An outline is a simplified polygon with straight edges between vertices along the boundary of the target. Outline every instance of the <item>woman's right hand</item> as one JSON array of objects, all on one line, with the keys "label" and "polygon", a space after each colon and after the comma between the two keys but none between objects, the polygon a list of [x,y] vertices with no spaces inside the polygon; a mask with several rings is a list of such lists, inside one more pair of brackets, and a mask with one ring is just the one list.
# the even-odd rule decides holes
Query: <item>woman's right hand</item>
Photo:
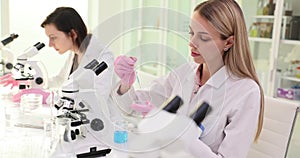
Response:
[{"label": "woman's right hand", "polygon": [[134,57],[129,57],[122,55],[117,57],[114,63],[114,70],[117,75],[118,75],[121,80],[121,86],[119,90],[121,93],[122,94],[129,90],[130,88],[135,81],[136,77],[136,73],[134,69],[134,64],[136,63],[137,59]]},{"label": "woman's right hand", "polygon": [[19,86],[19,82],[13,78],[11,72],[10,74],[6,74],[6,75],[0,77],[0,84],[1,84],[5,87],[9,85],[11,85],[11,90],[13,87],[17,87]]}]

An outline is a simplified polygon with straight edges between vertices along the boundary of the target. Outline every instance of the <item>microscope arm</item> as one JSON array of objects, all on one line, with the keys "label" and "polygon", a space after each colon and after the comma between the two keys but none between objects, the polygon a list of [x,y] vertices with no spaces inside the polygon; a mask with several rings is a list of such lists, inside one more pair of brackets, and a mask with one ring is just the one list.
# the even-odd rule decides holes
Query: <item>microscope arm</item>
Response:
[{"label": "microscope arm", "polygon": [[46,45],[43,43],[37,42],[35,45],[30,47],[25,50],[23,54],[17,57],[17,60],[20,61],[25,61],[34,56],[37,54],[38,54],[39,50],[43,48]]},{"label": "microscope arm", "polygon": [[[82,86],[82,84],[91,82],[89,76],[92,75],[97,75],[97,76],[109,66],[104,62],[99,63],[96,59],[94,59],[84,67],[82,68],[78,68],[80,69],[76,70],[81,72],[74,78],[71,78],[64,83],[62,87],[62,91],[63,95],[59,101],[57,105],[56,103],[55,106],[58,110],[62,107],[72,109],[76,107],[70,107],[68,106],[71,105],[72,106],[77,103],[75,103],[75,98],[77,98],[77,93],[78,95],[79,90]],[[65,104],[65,103],[69,102],[69,105],[67,105],[68,107],[65,107]]]},{"label": "microscope arm", "polygon": [[[85,88],[87,84],[91,84],[91,78],[96,75],[97,77],[103,71],[108,68],[108,66],[104,61],[100,63],[95,59],[91,60],[86,66],[82,67],[80,67],[73,73],[77,73],[73,75],[76,77],[74,77],[69,79],[63,84],[62,88],[62,92],[65,93],[74,93],[79,91],[79,89],[85,89]],[[87,87],[89,87],[88,85]]]}]

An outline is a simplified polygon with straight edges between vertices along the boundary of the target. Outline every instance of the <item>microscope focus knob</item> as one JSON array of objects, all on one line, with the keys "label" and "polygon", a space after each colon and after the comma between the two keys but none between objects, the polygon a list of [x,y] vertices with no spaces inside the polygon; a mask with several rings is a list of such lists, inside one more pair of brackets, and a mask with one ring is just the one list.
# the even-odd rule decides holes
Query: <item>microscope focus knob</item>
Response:
[{"label": "microscope focus knob", "polygon": [[43,78],[39,77],[35,79],[36,84],[37,84],[39,85],[43,83]]},{"label": "microscope focus knob", "polygon": [[13,68],[13,64],[12,63],[8,63],[4,66],[8,69],[11,70]]},{"label": "microscope focus knob", "polygon": [[75,134],[77,135],[81,134],[80,133],[79,129],[75,129]]},{"label": "microscope focus knob", "polygon": [[72,130],[71,130],[70,134],[71,138],[71,140],[75,140],[76,138],[76,132]]},{"label": "microscope focus knob", "polygon": [[104,127],[103,121],[100,119],[96,118],[92,120],[90,124],[91,128],[95,131],[99,131],[103,129]]},{"label": "microscope focus knob", "polygon": [[70,142],[76,139],[76,134],[74,130],[66,129],[63,136],[64,141],[69,142]]}]

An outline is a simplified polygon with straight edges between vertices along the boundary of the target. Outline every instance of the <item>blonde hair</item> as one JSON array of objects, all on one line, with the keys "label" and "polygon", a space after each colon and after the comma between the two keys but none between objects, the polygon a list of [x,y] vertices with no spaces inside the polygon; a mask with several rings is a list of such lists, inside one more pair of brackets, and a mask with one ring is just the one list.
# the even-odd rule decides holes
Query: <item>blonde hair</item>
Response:
[{"label": "blonde hair", "polygon": [[228,71],[229,71],[234,75],[241,78],[249,78],[254,80],[258,84],[260,91],[261,100],[260,101],[260,109],[258,127],[256,132],[255,141],[258,139],[261,132],[263,123],[264,107],[264,95],[263,90],[257,76],[251,55],[245,22],[243,13],[239,5],[233,0],[209,0],[198,5],[194,10],[196,13],[196,11],[210,23],[220,34],[221,39],[226,40],[229,36],[234,36],[234,44],[229,50],[224,53],[223,58],[224,63]]}]

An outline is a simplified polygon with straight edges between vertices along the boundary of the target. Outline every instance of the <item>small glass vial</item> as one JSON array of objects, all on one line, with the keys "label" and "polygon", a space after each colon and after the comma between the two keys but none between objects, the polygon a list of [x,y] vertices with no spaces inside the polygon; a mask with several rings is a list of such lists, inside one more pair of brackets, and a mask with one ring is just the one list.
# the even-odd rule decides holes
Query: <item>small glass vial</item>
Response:
[{"label": "small glass vial", "polygon": [[292,16],[293,11],[292,10],[291,5],[287,2],[285,2],[284,5],[284,15],[287,16]]},{"label": "small glass vial", "polygon": [[258,36],[258,32],[257,23],[253,23],[251,27],[250,28],[250,32],[249,33],[250,37],[257,37]]},{"label": "small glass vial", "polygon": [[297,78],[300,78],[300,66],[299,66],[297,67],[296,68],[296,73],[295,73]]},{"label": "small glass vial", "polygon": [[113,152],[116,157],[121,158],[127,158],[129,157],[128,148],[128,122],[124,120],[117,120],[115,121],[114,122],[114,131],[113,136],[114,146],[116,147],[114,151]]},{"label": "small glass vial", "polygon": [[127,129],[128,125],[128,122],[123,120],[119,120],[115,122],[114,137],[114,142],[119,144],[126,143],[128,140],[128,133]]}]

